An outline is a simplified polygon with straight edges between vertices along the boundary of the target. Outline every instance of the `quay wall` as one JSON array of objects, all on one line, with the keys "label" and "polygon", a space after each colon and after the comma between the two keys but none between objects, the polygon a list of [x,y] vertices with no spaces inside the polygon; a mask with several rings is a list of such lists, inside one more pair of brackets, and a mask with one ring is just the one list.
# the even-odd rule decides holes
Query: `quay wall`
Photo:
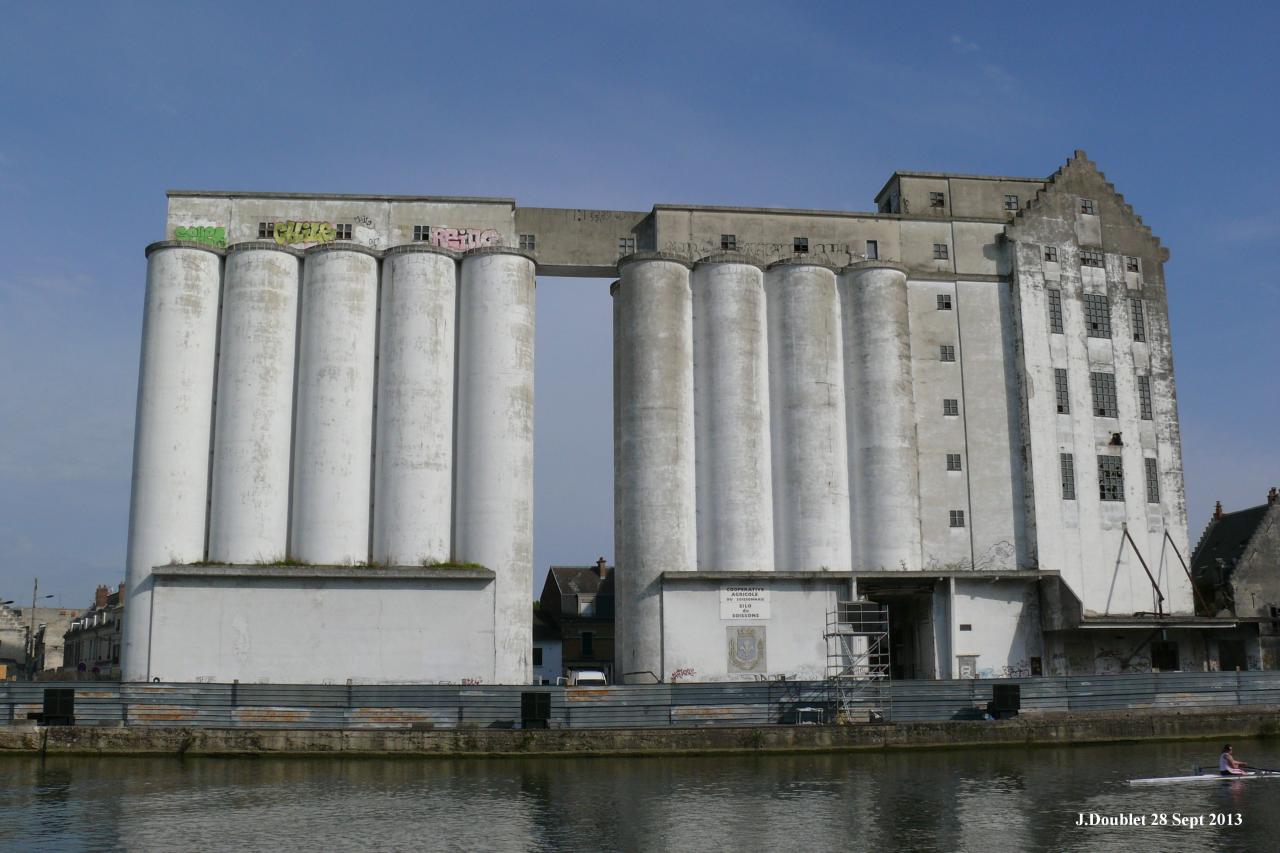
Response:
[{"label": "quay wall", "polygon": [[497,729],[405,730],[327,730],[13,726],[0,728],[0,754],[49,754],[231,756],[244,755],[457,757],[582,756],[826,752],[921,748],[955,748],[1262,737],[1280,735],[1280,706],[1262,708],[1143,712],[1088,712],[1062,715],[1026,716],[1001,721],[964,721],[832,726],[716,726],[655,729],[541,730]]}]

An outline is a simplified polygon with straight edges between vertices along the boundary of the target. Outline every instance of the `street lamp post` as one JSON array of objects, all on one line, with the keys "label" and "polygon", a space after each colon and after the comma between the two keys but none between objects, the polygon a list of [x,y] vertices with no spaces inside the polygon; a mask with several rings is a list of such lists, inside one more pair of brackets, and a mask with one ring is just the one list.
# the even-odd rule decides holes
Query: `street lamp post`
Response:
[{"label": "street lamp post", "polygon": [[27,664],[29,680],[33,680],[36,672],[35,651],[35,638],[36,604],[38,600],[53,598],[54,594],[48,594],[42,597],[38,597],[38,577],[33,579],[33,592],[30,625],[27,638]]}]

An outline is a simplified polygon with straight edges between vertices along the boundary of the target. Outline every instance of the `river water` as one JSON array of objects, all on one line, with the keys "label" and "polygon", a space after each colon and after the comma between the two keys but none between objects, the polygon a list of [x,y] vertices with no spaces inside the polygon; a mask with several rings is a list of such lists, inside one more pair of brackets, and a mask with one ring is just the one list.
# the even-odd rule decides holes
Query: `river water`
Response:
[{"label": "river water", "polygon": [[[487,759],[121,758],[0,756],[0,851],[127,850],[198,851],[463,850],[733,850],[869,850],[1014,851],[1035,850],[1270,851],[1280,849],[1280,779],[1129,787],[1127,779],[1187,772],[1194,763],[1215,766],[1219,742],[741,757],[545,759],[501,760]],[[1237,741],[1235,753],[1259,766],[1280,767],[1280,741]],[[1147,826],[1076,826],[1080,815],[1145,817]],[[1211,815],[1226,815],[1233,826],[1210,826]],[[1177,825],[1176,820],[1202,817],[1207,825]]]}]

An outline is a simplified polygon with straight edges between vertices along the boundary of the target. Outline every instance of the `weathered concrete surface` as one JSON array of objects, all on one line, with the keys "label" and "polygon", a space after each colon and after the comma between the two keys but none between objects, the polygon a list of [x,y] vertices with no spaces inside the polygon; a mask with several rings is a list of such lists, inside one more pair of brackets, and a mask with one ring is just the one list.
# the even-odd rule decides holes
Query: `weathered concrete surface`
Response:
[{"label": "weathered concrete surface", "polygon": [[1040,717],[1029,715],[1006,721],[964,721],[881,725],[734,727],[591,730],[474,730],[410,731],[266,730],[174,728],[0,727],[0,753],[38,753],[117,755],[151,754],[224,756],[245,755],[361,755],[435,757],[474,757],[831,752],[890,749],[1010,746],[1268,736],[1280,735],[1280,706],[1239,711],[1217,710],[1199,711],[1087,713]]}]

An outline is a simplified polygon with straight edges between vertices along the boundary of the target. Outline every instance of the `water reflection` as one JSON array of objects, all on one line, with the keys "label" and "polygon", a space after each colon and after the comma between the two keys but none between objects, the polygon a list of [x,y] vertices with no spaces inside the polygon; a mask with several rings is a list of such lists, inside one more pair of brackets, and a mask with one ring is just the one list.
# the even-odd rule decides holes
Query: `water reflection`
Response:
[{"label": "water reflection", "polygon": [[[749,757],[499,760],[385,759],[194,759],[0,757],[0,850],[309,850],[412,849],[453,850],[823,850],[1267,850],[1280,833],[1280,780],[1133,788],[1124,783],[1128,778],[1184,772],[1194,763],[1209,764],[1218,743],[1175,744]],[[1184,815],[1241,813],[1243,827],[1076,827],[1079,812]],[[1248,759],[1265,766],[1280,761],[1280,744],[1257,741],[1240,746]]]}]

